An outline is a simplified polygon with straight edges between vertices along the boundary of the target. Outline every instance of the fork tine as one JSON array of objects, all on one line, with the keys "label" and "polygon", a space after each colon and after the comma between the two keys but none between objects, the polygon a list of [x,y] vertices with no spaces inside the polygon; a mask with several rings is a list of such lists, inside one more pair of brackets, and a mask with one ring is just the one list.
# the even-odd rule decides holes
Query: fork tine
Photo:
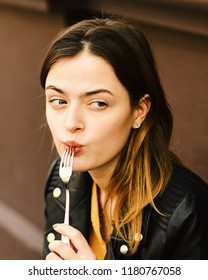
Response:
[{"label": "fork tine", "polygon": [[66,166],[69,167],[70,167],[71,153],[71,149],[72,151],[71,147],[68,151],[67,149],[67,153]]},{"label": "fork tine", "polygon": [[63,154],[61,158],[60,166],[59,170],[59,174],[62,180],[66,182],[68,176],[68,181],[71,176],[73,162],[74,154],[74,149],[72,148],[68,148],[70,149],[65,149]]},{"label": "fork tine", "polygon": [[67,150],[65,149],[63,154],[61,158],[60,167],[66,166],[65,165],[65,161]]},{"label": "fork tine", "polygon": [[[60,163],[60,169],[62,167],[63,163],[63,155],[62,155]],[[65,152],[65,151],[64,150],[64,152]]]},{"label": "fork tine", "polygon": [[69,165],[72,167],[74,155],[74,149],[70,149],[71,153],[70,161]]},{"label": "fork tine", "polygon": [[64,162],[64,166],[62,167],[67,167],[68,165],[67,166],[68,154],[68,150],[66,148],[65,153]]},{"label": "fork tine", "polygon": [[68,157],[69,153],[67,149],[66,148],[64,155],[64,163],[63,167],[67,167],[68,166],[67,162],[68,164]]}]

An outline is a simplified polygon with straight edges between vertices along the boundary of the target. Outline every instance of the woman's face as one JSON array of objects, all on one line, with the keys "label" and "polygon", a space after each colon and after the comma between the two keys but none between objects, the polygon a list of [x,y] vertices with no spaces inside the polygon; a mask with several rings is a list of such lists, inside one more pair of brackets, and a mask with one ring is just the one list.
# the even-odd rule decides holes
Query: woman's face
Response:
[{"label": "woman's face", "polygon": [[120,153],[126,142],[136,117],[137,113],[136,109],[131,109],[128,93],[116,76],[111,66],[103,59],[85,51],[74,57],[61,59],[53,65],[47,76],[45,89],[46,97],[46,115],[48,124],[50,129],[58,152],[61,157],[66,146],[75,148],[75,154],[73,168],[74,171],[80,171],[101,172],[102,174],[113,171],[118,161]]}]

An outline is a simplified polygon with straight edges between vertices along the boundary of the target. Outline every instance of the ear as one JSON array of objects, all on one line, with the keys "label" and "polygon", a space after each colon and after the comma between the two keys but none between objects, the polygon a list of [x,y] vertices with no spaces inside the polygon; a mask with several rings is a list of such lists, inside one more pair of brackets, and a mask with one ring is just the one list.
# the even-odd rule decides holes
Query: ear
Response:
[{"label": "ear", "polygon": [[147,94],[145,94],[145,95],[141,97],[138,103],[135,107],[134,110],[134,117],[133,128],[135,128],[135,129],[139,128],[145,119],[149,111],[151,104],[150,96]]}]

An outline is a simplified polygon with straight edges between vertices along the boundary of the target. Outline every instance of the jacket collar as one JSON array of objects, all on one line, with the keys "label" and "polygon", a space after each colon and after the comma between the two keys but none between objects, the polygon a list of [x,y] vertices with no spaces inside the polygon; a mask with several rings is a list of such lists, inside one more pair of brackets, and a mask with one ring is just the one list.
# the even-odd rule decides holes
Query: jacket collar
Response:
[{"label": "jacket collar", "polygon": [[[91,196],[93,180],[92,179],[88,172],[79,172],[77,173],[73,173],[71,178],[67,186],[70,191],[70,224],[82,232],[86,239],[89,240],[89,236],[91,225],[90,217],[91,203]],[[149,204],[143,211],[143,217],[142,228],[141,232],[143,236],[143,238],[140,243],[140,246],[144,246],[146,242],[148,230],[148,226],[152,210],[152,208]],[[59,186],[63,190],[67,187],[62,181],[58,175],[60,160],[57,160],[53,168],[53,172],[49,171],[54,176],[53,180],[57,182],[55,186]],[[65,205],[65,201],[57,199],[55,200],[64,211]],[[112,237],[116,239],[116,235],[115,237],[114,233]]]},{"label": "jacket collar", "polygon": [[70,191],[70,224],[74,227],[81,231],[87,240],[89,240],[89,237],[91,225],[90,215],[91,207],[91,198],[92,186],[93,182],[91,176],[86,172],[82,173],[77,173],[73,174],[68,186]]},{"label": "jacket collar", "polygon": [[[80,230],[84,235],[88,237],[89,235],[91,224],[90,218],[91,202],[91,197],[92,187],[93,181],[90,175],[86,172],[84,173],[78,173],[74,174],[69,184],[71,200],[70,210],[71,212],[71,219],[72,225]],[[143,236],[143,238],[140,243],[140,247],[141,246],[145,245],[147,237],[149,220],[151,215],[152,208],[149,204],[143,211],[143,217],[142,228],[141,232]],[[115,239],[115,235],[113,234],[113,235]]]}]

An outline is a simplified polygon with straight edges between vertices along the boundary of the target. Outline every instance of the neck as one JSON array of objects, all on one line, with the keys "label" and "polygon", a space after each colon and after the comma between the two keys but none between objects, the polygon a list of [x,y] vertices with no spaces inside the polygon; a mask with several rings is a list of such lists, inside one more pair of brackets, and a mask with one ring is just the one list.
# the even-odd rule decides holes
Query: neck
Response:
[{"label": "neck", "polygon": [[113,173],[112,169],[106,169],[104,170],[95,170],[89,171],[89,173],[91,176],[93,180],[99,188],[100,188],[101,192],[107,192],[108,186]]}]

